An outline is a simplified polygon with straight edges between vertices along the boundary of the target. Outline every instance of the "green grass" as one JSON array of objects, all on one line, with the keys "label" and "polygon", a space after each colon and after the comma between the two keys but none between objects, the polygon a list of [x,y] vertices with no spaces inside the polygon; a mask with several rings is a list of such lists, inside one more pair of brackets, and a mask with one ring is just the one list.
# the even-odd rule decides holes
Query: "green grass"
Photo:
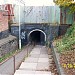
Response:
[{"label": "green grass", "polygon": [[64,35],[60,41],[57,40],[56,45],[57,48],[59,52],[62,52],[68,50],[72,50],[73,45],[75,45],[75,22],[67,31],[65,35]]},{"label": "green grass", "polygon": [[20,52],[26,48],[26,46],[22,46],[22,48],[21,49],[13,50],[13,51],[8,53],[1,57],[0,58],[0,63],[7,59],[7,58],[11,57],[15,54]]},{"label": "green grass", "polygon": [[13,51],[8,53],[1,57],[0,58],[0,63],[5,60],[11,56],[13,56],[13,54],[14,54],[18,51],[15,50]]},{"label": "green grass", "polygon": [[24,47],[23,46],[21,50],[20,49],[14,50],[13,51],[8,53],[1,57],[0,58],[0,63],[7,59],[8,58],[21,51],[24,50],[22,49],[26,47]]}]

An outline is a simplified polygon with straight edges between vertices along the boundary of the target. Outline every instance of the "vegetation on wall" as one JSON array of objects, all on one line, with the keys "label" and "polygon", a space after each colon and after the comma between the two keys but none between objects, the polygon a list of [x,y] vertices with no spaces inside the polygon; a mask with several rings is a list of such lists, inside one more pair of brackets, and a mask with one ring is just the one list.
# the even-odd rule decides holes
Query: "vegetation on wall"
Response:
[{"label": "vegetation on wall", "polygon": [[62,52],[67,50],[71,50],[75,49],[75,23],[67,30],[66,34],[61,38],[63,39],[57,40],[56,45],[57,48],[59,52]]}]

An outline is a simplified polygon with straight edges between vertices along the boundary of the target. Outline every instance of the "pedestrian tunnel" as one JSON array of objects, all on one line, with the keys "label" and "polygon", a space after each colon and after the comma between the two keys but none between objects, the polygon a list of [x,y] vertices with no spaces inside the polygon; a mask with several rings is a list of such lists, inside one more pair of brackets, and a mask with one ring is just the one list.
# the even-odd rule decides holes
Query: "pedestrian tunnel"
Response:
[{"label": "pedestrian tunnel", "polygon": [[34,30],[33,30],[29,33],[28,37],[29,35],[29,42],[37,44],[41,44],[44,45],[46,40],[46,35],[42,30],[36,29]]}]

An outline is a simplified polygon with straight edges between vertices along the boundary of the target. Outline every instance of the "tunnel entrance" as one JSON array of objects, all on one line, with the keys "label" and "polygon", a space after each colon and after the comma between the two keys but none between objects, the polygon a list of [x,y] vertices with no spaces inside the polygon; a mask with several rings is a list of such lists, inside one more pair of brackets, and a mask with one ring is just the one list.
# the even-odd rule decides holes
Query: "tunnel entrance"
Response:
[{"label": "tunnel entrance", "polygon": [[46,40],[46,36],[44,32],[40,30],[33,30],[35,31],[31,31],[29,35],[29,42],[37,44],[41,44],[44,45]]}]

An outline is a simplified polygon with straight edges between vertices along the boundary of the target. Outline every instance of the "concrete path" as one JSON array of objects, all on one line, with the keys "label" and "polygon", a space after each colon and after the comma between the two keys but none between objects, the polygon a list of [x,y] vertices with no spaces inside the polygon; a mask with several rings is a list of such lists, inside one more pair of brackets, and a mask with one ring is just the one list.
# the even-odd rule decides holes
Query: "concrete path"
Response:
[{"label": "concrete path", "polygon": [[16,71],[14,75],[51,75],[51,72],[47,70],[49,70],[49,66],[50,64],[49,63],[48,52],[45,46],[36,45],[35,47],[29,55],[25,60],[24,63],[23,61],[19,69],[17,70]]}]

